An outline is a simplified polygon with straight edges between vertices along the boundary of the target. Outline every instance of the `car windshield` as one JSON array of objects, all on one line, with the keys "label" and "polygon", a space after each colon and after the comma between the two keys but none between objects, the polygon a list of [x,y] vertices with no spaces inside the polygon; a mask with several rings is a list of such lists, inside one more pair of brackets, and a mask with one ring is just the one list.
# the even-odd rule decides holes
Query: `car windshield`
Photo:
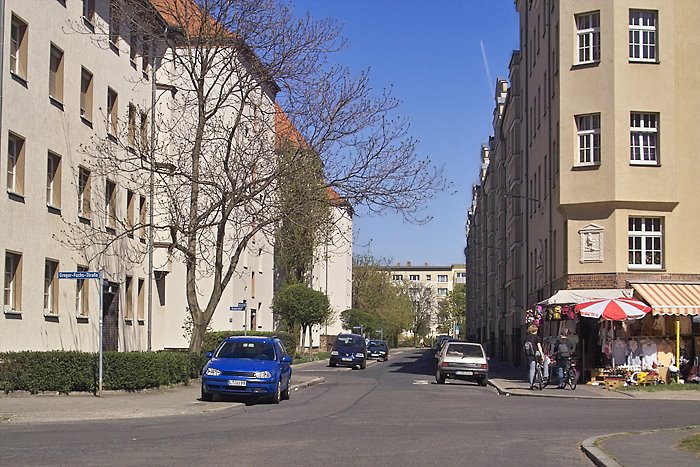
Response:
[{"label": "car windshield", "polygon": [[371,347],[384,347],[385,345],[386,344],[382,341],[370,341],[368,346]]},{"label": "car windshield", "polygon": [[362,346],[363,342],[363,338],[352,336],[338,336],[337,340],[336,345],[341,346]]},{"label": "car windshield", "polygon": [[262,360],[275,360],[275,355],[274,346],[270,343],[238,341],[227,341],[218,351],[215,357],[222,358],[244,358]]},{"label": "car windshield", "polygon": [[483,358],[483,353],[481,347],[478,345],[471,344],[451,343],[447,348],[446,354],[451,356],[455,356],[471,358]]}]

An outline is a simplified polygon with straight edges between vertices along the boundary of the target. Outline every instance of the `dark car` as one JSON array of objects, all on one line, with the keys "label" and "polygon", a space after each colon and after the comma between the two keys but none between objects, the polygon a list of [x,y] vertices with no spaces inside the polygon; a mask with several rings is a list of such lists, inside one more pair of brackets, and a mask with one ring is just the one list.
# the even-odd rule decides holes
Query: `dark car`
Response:
[{"label": "dark car", "polygon": [[206,354],[210,359],[205,366],[202,372],[201,399],[207,401],[211,401],[214,395],[231,395],[264,397],[275,403],[289,398],[292,373],[291,365],[292,357],[288,356],[279,339],[272,337],[237,336],[225,339],[218,347],[215,352]]},{"label": "dark car", "polygon": [[366,369],[367,352],[366,341],[362,336],[354,334],[339,334],[334,343],[331,352],[329,362],[329,366],[334,367],[339,365],[362,369]]},{"label": "dark car", "polygon": [[389,357],[389,350],[387,345],[385,341],[381,340],[370,340],[367,346],[367,359],[376,359],[382,361],[387,361]]}]

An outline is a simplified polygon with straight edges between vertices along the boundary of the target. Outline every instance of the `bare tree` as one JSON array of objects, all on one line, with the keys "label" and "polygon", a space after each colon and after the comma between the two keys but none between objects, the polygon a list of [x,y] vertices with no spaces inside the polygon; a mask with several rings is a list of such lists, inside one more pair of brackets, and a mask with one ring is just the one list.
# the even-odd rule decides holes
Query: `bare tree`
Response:
[{"label": "bare tree", "polygon": [[[329,55],[345,46],[338,27],[332,20],[314,21],[310,16],[296,17],[288,3],[278,0],[118,0],[119,15],[142,27],[141,40],[149,45],[157,72],[157,104],[145,128],[135,129],[131,114],[107,137],[84,149],[93,156],[99,173],[117,173],[125,186],[145,186],[153,175],[153,223],[144,218],[124,223],[109,237],[97,237],[81,227],[74,229],[71,243],[78,249],[90,244],[91,251],[114,251],[117,243],[134,232],[153,228],[160,244],[168,246],[169,260],[185,264],[187,305],[192,319],[191,351],[200,351],[205,330],[235,272],[239,259],[253,238],[264,238],[271,245],[281,225],[290,225],[289,197],[279,190],[286,181],[307,177],[314,166],[322,169],[322,177],[314,178],[313,203],[330,203],[326,189],[332,189],[362,215],[391,209],[418,223],[417,214],[426,201],[447,186],[440,169],[416,155],[416,143],[408,135],[408,121],[392,117],[399,103],[386,92],[374,95],[365,72],[354,78],[345,68],[328,64]],[[280,103],[293,131],[279,135]],[[148,136],[150,123],[155,129],[154,139]],[[320,163],[309,163],[311,155]]]},{"label": "bare tree", "polygon": [[413,335],[413,345],[416,346],[418,337],[423,337],[429,333],[432,320],[436,297],[433,288],[428,285],[420,283],[407,283],[403,286],[406,287],[412,304],[412,326],[411,330]]}]

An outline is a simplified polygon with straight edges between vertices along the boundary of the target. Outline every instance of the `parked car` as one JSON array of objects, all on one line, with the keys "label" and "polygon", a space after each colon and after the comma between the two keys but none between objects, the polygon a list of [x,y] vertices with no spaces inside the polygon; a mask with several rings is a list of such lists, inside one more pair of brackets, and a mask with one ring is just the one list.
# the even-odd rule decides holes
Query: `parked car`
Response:
[{"label": "parked car", "polygon": [[383,361],[387,361],[389,357],[389,350],[387,345],[385,341],[381,340],[370,340],[367,349],[367,359],[375,359]]},{"label": "parked car", "polygon": [[215,351],[207,353],[209,359],[202,372],[201,399],[205,401],[211,401],[215,395],[236,395],[268,398],[272,403],[278,403],[282,399],[289,399],[292,374],[292,357],[288,355],[279,339],[271,337],[238,336],[226,338]]},{"label": "parked car", "polygon": [[450,336],[446,335],[441,335],[437,337],[437,338],[435,346],[435,359],[438,360],[439,358],[440,353],[445,343],[451,340]]},{"label": "parked car", "polygon": [[488,360],[481,344],[462,341],[451,340],[445,342],[438,356],[438,363],[435,377],[438,384],[443,384],[447,378],[457,379],[477,382],[480,386],[486,386],[488,381]]},{"label": "parked car", "polygon": [[362,336],[355,334],[339,334],[334,343],[331,352],[329,362],[329,366],[334,367],[339,365],[348,366],[353,368],[366,369],[367,349],[365,340]]}]

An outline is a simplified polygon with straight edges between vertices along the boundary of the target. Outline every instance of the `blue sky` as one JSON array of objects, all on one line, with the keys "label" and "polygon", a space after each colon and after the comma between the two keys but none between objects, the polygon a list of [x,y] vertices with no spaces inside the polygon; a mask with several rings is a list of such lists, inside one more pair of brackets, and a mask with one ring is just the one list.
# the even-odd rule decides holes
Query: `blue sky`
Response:
[{"label": "blue sky", "polygon": [[[350,45],[332,59],[356,71],[369,69],[372,86],[378,90],[393,86],[393,95],[401,101],[399,113],[411,121],[411,135],[419,141],[418,154],[429,157],[438,165],[444,166],[446,176],[453,183],[454,194],[443,194],[430,201],[423,214],[433,218],[426,226],[403,223],[401,216],[388,213],[373,217],[356,216],[354,220],[356,254],[370,254],[376,258],[403,263],[441,265],[464,262],[466,214],[471,202],[471,188],[478,180],[480,164],[480,148],[492,132],[491,122],[494,105],[493,88],[498,77],[506,77],[512,51],[518,48],[518,20],[513,0],[291,0],[296,12],[308,11],[316,18],[332,17],[338,21]],[[488,74],[482,50],[482,43],[488,65]]]}]

